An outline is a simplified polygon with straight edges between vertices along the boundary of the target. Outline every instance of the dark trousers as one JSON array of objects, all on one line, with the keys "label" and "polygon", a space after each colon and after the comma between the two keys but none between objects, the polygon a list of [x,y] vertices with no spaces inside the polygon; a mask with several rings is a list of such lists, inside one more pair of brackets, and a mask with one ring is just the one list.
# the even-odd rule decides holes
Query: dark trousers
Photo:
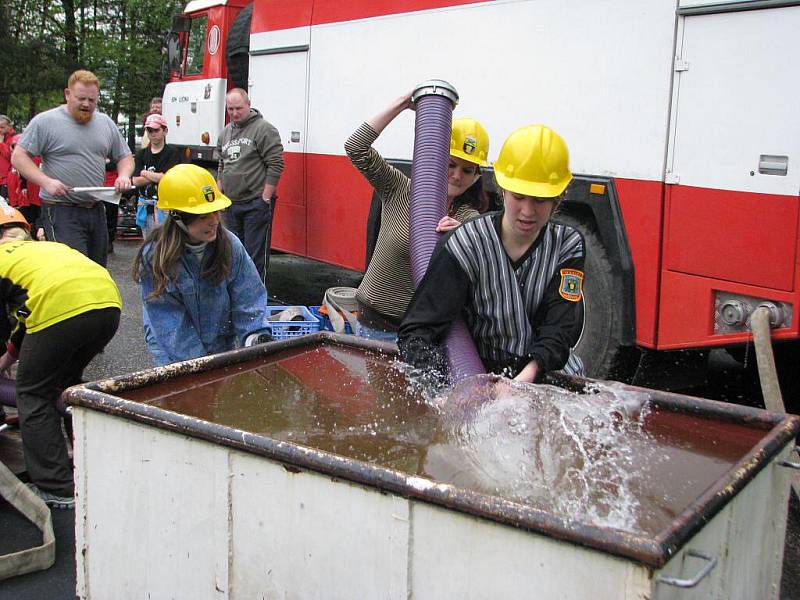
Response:
[{"label": "dark trousers", "polygon": [[61,427],[61,418],[56,408],[57,401],[66,387],[80,383],[84,368],[105,347],[115,334],[120,321],[120,309],[106,308],[81,314],[24,337],[20,351],[17,375],[17,399],[21,434],[27,471],[31,481],[41,489],[60,496],[73,496],[74,482],[65,440]]},{"label": "dark trousers", "polygon": [[274,196],[269,206],[262,198],[260,197],[244,202],[235,202],[223,213],[226,227],[239,238],[248,254],[253,261],[262,280],[266,284],[266,278],[269,261],[272,219],[276,200]]},{"label": "dark trousers", "polygon": [[119,205],[108,202],[103,202],[106,218],[106,228],[108,236],[108,241],[109,251],[113,251],[113,243],[115,240],[119,209]]},{"label": "dark trousers", "polygon": [[82,207],[65,204],[42,204],[42,223],[47,241],[54,241],[63,243],[77,250],[102,266],[106,267],[108,248],[108,234],[106,222],[106,213],[103,202],[97,202],[91,207]]}]

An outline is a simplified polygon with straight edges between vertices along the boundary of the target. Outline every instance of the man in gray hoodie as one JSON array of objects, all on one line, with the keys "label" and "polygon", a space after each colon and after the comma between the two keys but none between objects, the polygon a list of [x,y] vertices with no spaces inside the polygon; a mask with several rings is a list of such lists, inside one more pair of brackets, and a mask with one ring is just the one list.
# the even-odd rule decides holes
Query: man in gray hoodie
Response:
[{"label": "man in gray hoodie", "polygon": [[269,256],[269,242],[276,187],[284,167],[283,149],[277,129],[265,120],[259,111],[251,107],[248,95],[243,89],[234,88],[226,95],[226,106],[230,121],[220,134],[217,145],[220,158],[218,168],[218,186],[232,202],[232,206],[223,213],[226,226],[239,238],[258,269],[261,278],[265,283]]}]

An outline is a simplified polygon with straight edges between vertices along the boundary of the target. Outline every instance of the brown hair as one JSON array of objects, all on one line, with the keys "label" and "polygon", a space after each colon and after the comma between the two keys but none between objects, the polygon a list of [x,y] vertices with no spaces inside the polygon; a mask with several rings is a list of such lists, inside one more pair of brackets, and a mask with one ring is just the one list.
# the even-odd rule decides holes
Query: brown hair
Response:
[{"label": "brown hair", "polygon": [[[153,290],[148,299],[157,297],[164,293],[169,282],[177,280],[179,263],[189,239],[187,234],[181,228],[173,214],[169,213],[162,225],[151,231],[134,259],[132,271],[133,280],[138,283],[141,281],[141,273],[146,268],[151,271],[153,280]],[[201,274],[202,277],[208,279],[215,285],[222,283],[230,273],[232,258],[232,246],[226,230],[221,221],[218,226],[216,239],[208,244],[207,250],[212,256],[211,262]],[[185,223],[193,221],[198,215],[179,213],[179,219]],[[144,259],[144,248],[151,245],[148,261]]]},{"label": "brown hair", "polygon": [[448,214],[452,217],[462,205],[467,205],[481,213],[494,209],[495,202],[485,188],[483,182],[483,176],[481,168],[478,166],[478,174],[480,175],[472,185],[460,195],[453,199]]},{"label": "brown hair", "polygon": [[67,87],[72,88],[74,84],[79,82],[85,85],[96,85],[100,90],[100,82],[96,75],[90,71],[86,70],[76,70],[69,76]]}]

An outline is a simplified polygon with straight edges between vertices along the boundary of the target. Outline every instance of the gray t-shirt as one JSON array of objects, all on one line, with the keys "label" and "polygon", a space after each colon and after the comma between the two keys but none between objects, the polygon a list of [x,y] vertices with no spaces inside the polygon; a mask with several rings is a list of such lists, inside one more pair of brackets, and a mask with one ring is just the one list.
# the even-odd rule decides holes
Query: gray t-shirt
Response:
[{"label": "gray t-shirt", "polygon": [[[127,145],[112,120],[105,114],[95,112],[87,124],[78,124],[62,105],[35,116],[23,132],[19,145],[31,155],[42,157],[41,171],[48,176],[59,180],[69,187],[95,187],[104,186],[106,158],[117,160],[131,153]],[[48,202],[83,203],[94,202],[98,199],[87,193],[72,193],[58,197],[49,196],[42,188],[39,196]]]}]

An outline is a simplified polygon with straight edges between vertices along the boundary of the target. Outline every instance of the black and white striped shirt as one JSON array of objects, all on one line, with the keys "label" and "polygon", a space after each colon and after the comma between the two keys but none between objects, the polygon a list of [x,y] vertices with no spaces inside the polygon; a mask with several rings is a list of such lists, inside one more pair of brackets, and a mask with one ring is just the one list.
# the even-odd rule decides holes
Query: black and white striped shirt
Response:
[{"label": "black and white striped shirt", "polygon": [[569,352],[580,334],[581,318],[579,303],[566,298],[558,291],[563,282],[562,270],[583,271],[584,245],[581,234],[572,227],[551,221],[542,230],[527,252],[514,262],[505,253],[500,234],[502,211],[479,217],[456,229],[437,246],[426,274],[413,298],[400,330],[399,341],[401,348],[413,337],[429,344],[438,344],[445,336],[453,320],[462,315],[475,342],[478,353],[489,371],[509,370],[514,375],[531,360],[536,360],[540,373],[565,368],[567,372],[582,373],[582,363]]}]

